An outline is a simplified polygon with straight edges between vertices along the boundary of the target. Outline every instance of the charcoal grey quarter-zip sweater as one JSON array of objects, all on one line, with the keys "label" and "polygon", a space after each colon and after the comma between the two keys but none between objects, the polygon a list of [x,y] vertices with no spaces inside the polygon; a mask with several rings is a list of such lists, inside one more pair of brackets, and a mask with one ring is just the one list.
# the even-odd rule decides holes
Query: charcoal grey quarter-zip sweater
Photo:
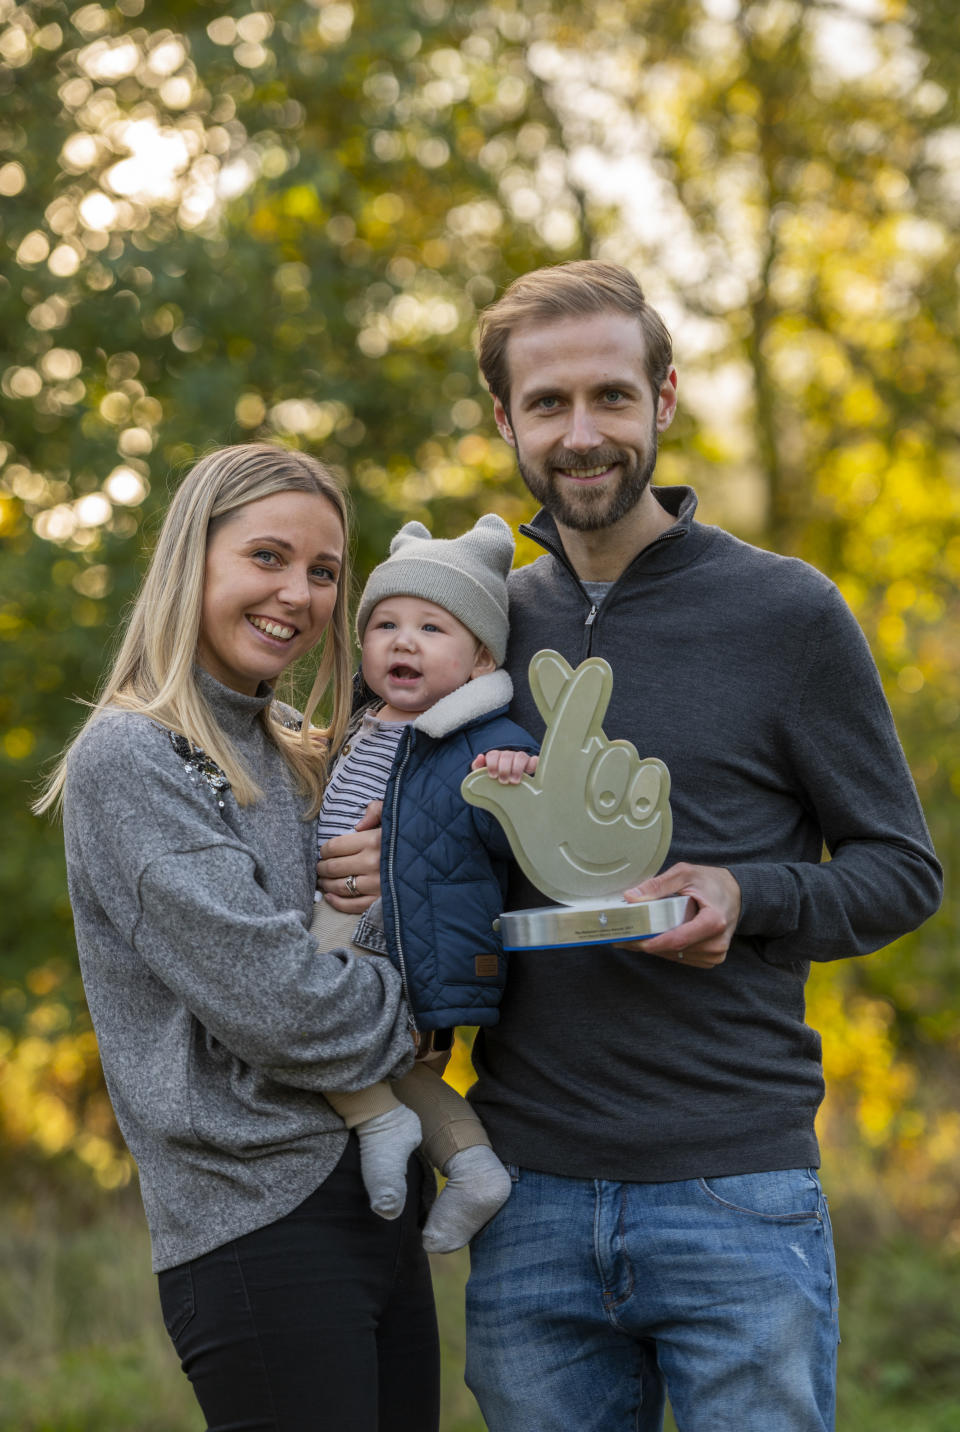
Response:
[{"label": "charcoal grey quarter-zip sweater", "polygon": [[[709,972],[608,946],[515,954],[498,1025],[480,1033],[474,1055],[479,1077],[471,1097],[502,1160],[561,1175],[631,1181],[664,1181],[812,1166],[819,1162],[813,1122],[823,1094],[819,1035],[805,1024],[804,985],[811,962],[867,954],[919,925],[939,906],[942,876],[867,642],[833,583],[805,563],[762,551],[694,518],[696,499],[690,488],[667,488],[656,495],[677,521],[634,559],[596,607],[567,561],[553,520],[542,511],[526,530],[548,553],[511,575],[509,668],[516,692],[510,715],[539,739],[544,725],[529,692],[526,670],[535,651],[553,646],[575,665],[591,654],[609,659],[615,678],[605,731],[666,762],[672,777],[673,842],[666,860],[728,867],[742,887],[742,916],[726,961]],[[521,879],[511,893],[512,909],[547,903]]]},{"label": "charcoal grey quarter-zip sweater", "polygon": [[265,794],[258,804],[239,807],[219,770],[143,715],[108,710],[92,720],[70,752],[65,802],[65,834],[69,888],[84,983],[109,1093],[125,1140],[136,1160],[157,1270],[172,1267],[276,1219],[300,1204],[334,1168],[346,1147],[346,1131],[320,1091],[359,1089],[408,1069],[413,1051],[399,977],[387,961],[319,950],[309,931],[315,884],[316,834],[286,763],[261,722],[272,695],[242,696],[199,670],[198,683],[215,716]]}]

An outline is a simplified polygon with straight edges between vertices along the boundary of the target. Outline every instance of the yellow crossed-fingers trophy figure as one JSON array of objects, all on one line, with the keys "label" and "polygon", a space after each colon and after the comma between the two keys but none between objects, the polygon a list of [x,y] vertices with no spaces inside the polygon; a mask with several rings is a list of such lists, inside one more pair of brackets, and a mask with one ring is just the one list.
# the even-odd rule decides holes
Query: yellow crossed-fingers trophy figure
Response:
[{"label": "yellow crossed-fingers trophy figure", "polygon": [[601,658],[589,658],[574,670],[559,653],[547,649],[534,654],[529,667],[530,690],[547,726],[537,771],[516,785],[500,785],[481,769],[465,777],[460,790],[467,801],[492,813],[503,826],[518,864],[536,888],[561,905],[504,913],[498,922],[505,949],[533,948],[633,940],[658,933],[682,922],[688,905],[684,896],[627,904],[621,893],[659,870],[671,842],[670,777],[665,764],[654,758],[641,759],[631,742],[608,739],[601,726],[612,692],[612,668]]}]

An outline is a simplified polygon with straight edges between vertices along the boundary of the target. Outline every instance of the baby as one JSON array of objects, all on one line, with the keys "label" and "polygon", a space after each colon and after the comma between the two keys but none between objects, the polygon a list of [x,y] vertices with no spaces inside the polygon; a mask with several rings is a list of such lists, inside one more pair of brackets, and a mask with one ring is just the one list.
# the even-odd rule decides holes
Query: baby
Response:
[{"label": "baby", "polygon": [[401,974],[420,1053],[413,1070],[400,1080],[354,1093],[328,1093],[328,1101],[359,1137],[363,1178],[374,1210],[386,1218],[396,1217],[404,1205],[407,1159],[418,1144],[448,1179],[424,1228],[424,1245],[434,1253],[460,1248],[494,1215],[510,1194],[510,1180],[471,1107],[423,1059],[431,1050],[448,1048],[454,1024],[495,1024],[506,973],[505,958],[492,924],[503,908],[510,851],[505,835],[493,817],[464,802],[459,786],[477,756],[496,749],[505,753],[500,771],[534,770],[536,747],[529,735],[506,717],[513,686],[502,666],[508,634],[506,579],[513,559],[514,539],[504,520],[490,513],[457,539],[436,541],[420,522],[408,522],[392,540],[389,558],[374,570],[364,590],[357,617],[364,682],[375,698],[357,718],[334,766],[318,820],[318,844],[353,829],[371,800],[383,800],[381,872],[383,937],[376,950],[351,944],[357,921],[320,902],[311,927],[322,949],[339,943],[362,953],[387,955]]}]

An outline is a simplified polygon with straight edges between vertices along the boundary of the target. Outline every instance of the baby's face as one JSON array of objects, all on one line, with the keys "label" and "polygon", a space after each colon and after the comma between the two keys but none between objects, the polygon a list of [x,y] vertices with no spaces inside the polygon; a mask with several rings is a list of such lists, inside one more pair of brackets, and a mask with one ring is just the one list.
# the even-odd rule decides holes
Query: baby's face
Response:
[{"label": "baby's face", "polygon": [[387,703],[379,714],[385,720],[410,721],[472,678],[495,670],[493,658],[466,626],[444,609],[419,597],[401,596],[384,599],[374,607],[364,633],[362,649],[362,672],[367,685]]}]

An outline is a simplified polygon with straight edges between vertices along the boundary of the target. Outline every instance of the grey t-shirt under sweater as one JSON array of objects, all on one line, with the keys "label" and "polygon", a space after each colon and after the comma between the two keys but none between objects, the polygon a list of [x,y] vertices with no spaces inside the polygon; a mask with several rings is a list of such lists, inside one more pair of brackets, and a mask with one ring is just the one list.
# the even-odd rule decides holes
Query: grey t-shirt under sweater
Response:
[{"label": "grey t-shirt under sweater", "polygon": [[413,1057],[399,977],[388,961],[357,958],[344,951],[321,952],[308,932],[315,888],[316,833],[287,765],[261,721],[271,693],[243,697],[198,671],[200,691],[265,794],[260,802],[242,808],[202,756],[176,748],[169,732],[142,715],[112,710],[94,718],[70,753],[65,803],[65,833],[69,886],[83,978],[108,1088],[122,1133],[137,1163],[157,1271],[176,1265],[276,1219],[300,1204],[336,1166],[347,1134],[320,1091],[358,1089],[405,1071]]}]

